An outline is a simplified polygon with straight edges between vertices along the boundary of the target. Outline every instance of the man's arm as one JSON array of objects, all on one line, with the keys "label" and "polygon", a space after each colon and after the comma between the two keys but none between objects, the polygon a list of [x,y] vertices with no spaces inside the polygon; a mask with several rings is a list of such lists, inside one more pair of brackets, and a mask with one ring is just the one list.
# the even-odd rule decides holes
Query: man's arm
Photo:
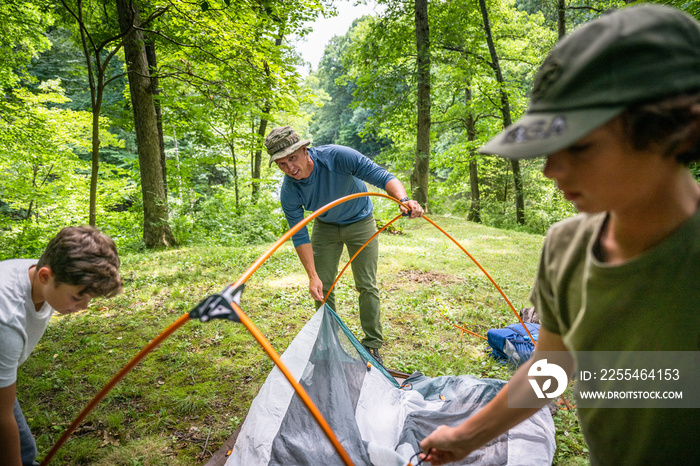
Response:
[{"label": "man's arm", "polygon": [[[528,370],[533,363],[538,360],[538,351],[560,351],[565,361],[562,365],[570,378],[573,368],[573,361],[560,336],[541,328],[536,349],[531,358],[517,370],[505,387],[485,407],[457,427],[440,426],[419,444],[424,452],[431,450],[425,459],[433,465],[440,465],[460,460],[489,441],[533,415],[549,402],[548,398],[540,399],[534,398],[534,393],[528,379]],[[512,404],[516,400],[538,401],[541,405],[537,407],[527,408],[509,408],[509,397]]]},{"label": "man's arm", "polygon": [[314,299],[318,301],[323,301],[323,285],[315,270],[315,264],[314,262],[312,245],[309,243],[305,243],[296,248],[297,253],[302,264],[306,271],[309,278],[309,292]]},{"label": "man's arm", "polygon": [[[406,191],[401,182],[398,179],[394,178],[387,182],[384,189],[388,194],[397,199],[400,200],[408,197]],[[424,212],[423,209],[417,201],[408,199],[410,200],[402,202],[410,208],[410,217],[411,219],[423,216]],[[401,206],[400,209],[403,214],[409,211],[405,207]]]},{"label": "man's arm", "polygon": [[[383,189],[390,195],[398,200],[404,199],[409,197],[401,182],[396,177],[364,155],[354,149],[343,146],[335,146],[333,161],[334,166],[339,172],[349,174],[361,180]],[[409,200],[404,202],[408,209],[402,206],[400,207],[401,213],[407,213],[410,209],[410,219],[419,217],[423,215],[423,209],[417,201]]]},{"label": "man's arm", "polygon": [[6,387],[0,388],[0,452],[2,452],[2,463],[12,466],[16,465],[21,466],[21,452],[19,432],[16,420],[14,416],[14,404],[16,396],[16,383]]}]

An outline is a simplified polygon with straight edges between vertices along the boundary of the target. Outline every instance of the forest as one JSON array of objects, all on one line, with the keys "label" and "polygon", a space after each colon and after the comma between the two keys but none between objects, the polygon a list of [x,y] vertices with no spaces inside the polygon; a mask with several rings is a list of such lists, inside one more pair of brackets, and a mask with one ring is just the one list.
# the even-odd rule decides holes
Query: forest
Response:
[{"label": "forest", "polygon": [[[544,158],[515,161],[479,154],[479,147],[525,112],[534,75],[549,50],[568,32],[611,9],[625,7],[631,0],[376,0],[379,13],[357,19],[328,43],[318,67],[309,69],[295,45],[311,31],[314,19],[338,14],[334,0],[1,0],[0,33],[0,259],[40,256],[48,240],[66,225],[94,225],[114,239],[121,255],[125,292],[111,301],[99,300],[92,310],[52,321],[42,343],[20,371],[18,389],[42,457],[91,397],[139,350],[182,313],[238,275],[289,228],[279,205],[280,171],[269,162],[263,139],[276,126],[291,125],[314,145],[337,144],[353,147],[396,175],[425,210],[457,234],[493,274],[518,308],[526,307],[544,233],[554,223],[576,213],[543,172]],[[214,325],[191,325],[162,345],[160,353],[148,359],[94,412],[56,458],[56,464],[203,464],[237,426],[272,366],[244,331],[218,322]],[[388,363],[400,371],[426,370],[431,376],[468,373],[481,377],[509,378],[509,369],[484,356],[482,342],[471,342],[443,320],[468,322],[477,333],[512,323],[512,315],[485,278],[422,222],[400,220],[387,238],[380,272],[387,319]],[[254,280],[247,298],[261,329],[282,350],[310,314],[305,276],[290,244]],[[558,448],[554,464],[586,464],[587,449],[574,413],[565,410],[555,415]],[[351,309],[356,298],[349,278],[338,285],[339,313],[353,332],[359,329]],[[374,212],[380,224],[398,214],[395,204],[377,201]],[[700,19],[700,1],[669,0],[656,3],[671,4]],[[700,166],[691,167],[700,180]]]},{"label": "forest", "polygon": [[[381,14],[356,20],[349,31],[330,40],[318,68],[304,76],[302,58],[292,45],[310,31],[314,19],[336,13],[332,0],[86,1],[6,0],[0,6],[3,15],[0,80],[5,95],[0,109],[0,248],[3,258],[34,256],[62,225],[93,224],[114,238],[122,252],[199,243],[233,245],[269,242],[288,228],[278,208],[279,171],[266,165],[263,138],[275,126],[290,124],[316,145],[331,143],[351,146],[397,174],[410,188],[410,194],[431,213],[454,215],[491,226],[541,234],[554,222],[573,214],[573,210],[541,173],[542,159],[511,162],[477,153],[480,145],[524,112],[534,71],[558,38],[581,23],[627,2],[562,0],[380,1]],[[698,2],[675,2],[693,14]]]}]

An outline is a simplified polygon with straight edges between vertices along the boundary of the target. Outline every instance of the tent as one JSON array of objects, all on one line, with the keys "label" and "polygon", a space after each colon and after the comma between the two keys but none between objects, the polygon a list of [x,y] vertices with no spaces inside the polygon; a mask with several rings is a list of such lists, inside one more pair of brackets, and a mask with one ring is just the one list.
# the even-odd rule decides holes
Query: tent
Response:
[{"label": "tent", "polygon": [[[295,338],[282,356],[282,360],[318,407],[355,465],[406,466],[419,450],[419,441],[441,424],[455,425],[462,422],[492,399],[505,382],[493,379],[481,379],[467,375],[430,378],[418,372],[398,381],[372,358],[329,306],[323,305]],[[207,464],[212,465],[342,465],[342,460],[279,369],[275,367],[268,376],[240,428]],[[470,455],[459,464],[547,464],[551,464],[555,449],[555,429],[549,409],[545,407],[530,418]]]},{"label": "tent", "polygon": [[[100,391],[74,420],[44,458],[42,465],[47,464],[94,407],[148,354],[192,318],[205,322],[215,318],[226,319],[244,324],[277,365],[270,374],[253,403],[243,424],[213,456],[207,466],[229,465],[324,464],[408,465],[419,448],[419,441],[441,424],[455,425],[463,421],[491,400],[506,382],[465,376],[429,378],[417,372],[399,381],[373,359],[330,307],[322,306],[297,336],[281,358],[240,307],[241,294],[246,281],[281,245],[309,222],[330,208],[357,197],[378,196],[401,202],[385,194],[364,192],[353,194],[336,200],[317,210],[282,236],[243,273],[239,279],[220,293],[207,297],[188,313],[181,316],[130,360]],[[548,410],[543,408],[530,418],[469,456],[461,464],[551,464],[555,448],[553,421]],[[310,408],[319,407],[319,415],[330,422],[324,432],[290,385],[292,382],[311,395]],[[436,223],[424,216],[426,220],[448,237],[482,270],[517,315],[516,310],[501,289],[475,258]],[[399,214],[380,229],[368,242],[403,215]],[[350,454],[346,461],[340,461],[339,452]],[[469,330],[459,327],[464,332],[479,336]],[[337,445],[331,448],[330,437]],[[279,366],[284,365],[284,378]]]}]

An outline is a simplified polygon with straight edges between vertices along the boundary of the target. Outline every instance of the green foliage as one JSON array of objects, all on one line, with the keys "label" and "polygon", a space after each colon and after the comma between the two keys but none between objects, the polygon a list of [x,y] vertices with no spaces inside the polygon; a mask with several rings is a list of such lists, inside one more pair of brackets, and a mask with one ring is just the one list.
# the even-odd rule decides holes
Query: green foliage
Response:
[{"label": "green foliage", "polygon": [[[120,249],[137,250],[142,247],[143,204],[132,124],[123,117],[131,111],[122,64],[117,54],[119,28],[114,3],[101,1],[89,6],[70,0],[40,14],[32,2],[5,2],[0,8],[8,17],[0,47],[9,74],[0,84],[22,83],[27,88],[15,90],[0,106],[1,125],[0,152],[9,155],[0,161],[0,170],[6,176],[0,180],[0,240],[4,257],[37,255],[51,236],[63,225],[86,222],[92,143],[88,110],[93,110],[102,77],[105,84],[101,114],[112,116],[112,132],[126,142],[126,148],[108,133],[108,119],[101,118],[101,149],[97,201],[97,225],[114,238]],[[297,0],[289,2],[257,2],[209,1],[204,9],[198,3],[172,5],[168,2],[139,2],[148,39],[155,41],[160,81],[160,98],[166,135],[169,187],[175,207],[173,216],[186,243],[204,238],[211,241],[235,244],[266,241],[280,234],[281,215],[268,213],[277,206],[270,196],[273,183],[264,173],[260,205],[252,205],[249,192],[251,174],[247,171],[249,148],[261,147],[261,139],[250,126],[251,119],[270,118],[269,111],[295,110],[298,76],[291,65],[295,58],[288,46],[275,46],[279,34],[302,32],[302,24],[329,7],[329,1]],[[37,84],[51,79],[55,92],[41,101],[35,100],[49,91]],[[84,29],[76,26],[76,15],[83,21]],[[26,73],[20,67],[34,58]],[[40,53],[52,45],[51,53]],[[54,19],[59,26],[48,28]],[[197,228],[184,228],[192,222]],[[179,141],[180,152],[173,146]]]},{"label": "green foliage", "polygon": [[[509,165],[504,161],[477,155],[476,150],[489,138],[502,129],[500,107],[502,89],[508,96],[512,118],[518,118],[527,105],[527,93],[535,70],[556,39],[554,32],[546,27],[543,15],[537,12],[528,13],[517,9],[511,0],[488,3],[490,23],[506,82],[504,89],[496,80],[483,31],[483,19],[479,8],[473,3],[459,1],[430,3],[431,59],[431,98],[432,104],[430,211],[435,212],[452,212],[462,215],[470,208],[469,161],[478,163],[483,222],[500,227],[515,227],[512,179]],[[343,39],[338,37],[328,46],[318,74],[319,81],[334,84],[323,89],[332,97],[315,116],[317,127],[333,131],[335,143],[343,127],[342,116],[367,108],[371,109],[364,124],[364,135],[391,142],[376,160],[387,165],[394,171],[407,172],[412,170],[415,150],[415,90],[416,82],[413,9],[390,2],[380,18],[366,18],[354,26]],[[554,196],[552,185],[540,176],[530,176],[525,186],[528,195],[532,190],[535,197],[527,200],[527,208],[534,207],[527,230],[540,232],[547,229],[550,220],[568,215],[572,211],[556,203],[548,212],[539,208],[541,199]],[[473,129],[468,126],[467,121],[474,121]]]},{"label": "green foliage", "polygon": [[[78,48],[77,38],[73,36],[71,31],[62,27],[55,27],[48,30],[46,36],[51,44],[51,48],[35,57],[27,69],[28,73],[36,79],[37,83],[59,79],[68,101],[55,105],[77,111],[91,111],[92,103],[85,57],[82,50]],[[108,117],[112,121],[121,121],[125,119],[124,94],[126,83],[126,76],[117,77],[118,74],[122,74],[124,65],[119,56],[115,56],[107,70],[107,79],[116,79],[105,87],[101,114]],[[106,59],[107,51],[102,51],[102,59]]]},{"label": "green foliage", "polygon": [[0,24],[0,88],[4,89],[15,85],[24,73],[24,66],[41,52],[50,48],[50,43],[44,35],[44,31],[52,24],[52,18],[38,2],[22,0],[3,0],[0,4],[0,16],[3,20]]},{"label": "green foliage", "polygon": [[[294,66],[299,60],[286,38],[307,33],[304,21],[333,12],[331,2],[311,0],[246,2],[211,0],[161,10],[168,2],[141,2],[142,17],[155,17],[146,25],[156,46],[166,148],[166,161],[172,218],[180,239],[189,245],[201,241],[223,244],[270,241],[286,229],[274,194],[279,181],[264,165],[260,179],[251,175],[255,152],[262,149],[257,129],[262,119],[269,120],[268,127],[292,122],[319,144],[333,142],[358,148],[407,181],[415,152],[415,60],[412,5],[386,1],[381,16],[358,19],[346,35],[333,38],[318,69],[301,89]],[[5,17],[0,44],[0,83],[6,88],[6,97],[0,105],[0,242],[4,257],[36,255],[60,226],[87,222],[87,194],[91,152],[89,83],[75,20],[61,4],[47,10],[35,3],[10,0],[0,5]],[[523,162],[527,225],[515,226],[511,174],[507,161],[477,155],[478,146],[503,127],[495,109],[500,89],[489,66],[481,15],[475,4],[461,1],[430,3],[433,109],[431,211],[464,217],[471,205],[468,161],[477,161],[481,195],[482,221],[491,225],[540,233],[575,211],[541,175],[539,161]],[[106,69],[105,79],[118,78],[105,88],[101,135],[100,177],[98,181],[98,226],[113,236],[122,250],[140,250],[143,215],[135,137],[131,123],[122,117],[131,111],[119,54]],[[501,0],[488,4],[496,44],[500,54],[513,116],[523,113],[533,72],[556,38],[552,5],[526,0]],[[99,1],[82,16],[95,46],[118,33],[113,2]],[[570,28],[620,1],[568,2],[567,18]],[[260,183],[260,205],[250,196],[253,183]],[[476,132],[471,138],[464,121],[474,118]],[[97,56],[103,61],[112,50],[108,43]],[[693,13],[696,1],[680,5]],[[66,5],[74,10],[78,3],[69,0]]]},{"label": "green foliage", "polygon": [[[0,241],[3,258],[35,255],[43,250],[43,246],[62,226],[86,223],[90,164],[76,155],[88,149],[92,121],[90,113],[74,111],[56,106],[67,101],[57,81],[42,83],[36,94],[23,88],[14,88],[2,106],[4,118],[0,119],[0,187],[2,205],[0,220]],[[123,170],[113,167],[102,171],[100,191],[103,213],[136,188]],[[118,146],[117,141],[105,131],[104,140]],[[107,121],[102,122],[105,130]]]},{"label": "green foliage", "polygon": [[[623,2],[612,0],[575,0],[566,2],[564,12],[567,32],[569,32],[578,26],[594,18],[602,12],[618,6]],[[557,31],[558,13],[557,8],[559,3],[555,1],[549,2],[543,2],[539,0],[515,0],[515,7],[530,14],[541,13],[551,29]]]},{"label": "green foliage", "polygon": [[353,82],[357,89],[352,90],[354,98],[351,106],[372,109],[372,114],[364,126],[364,134],[379,140],[401,141],[404,134],[415,134],[415,64],[414,23],[410,8],[405,12],[396,3],[398,10],[388,9],[382,18],[370,17],[359,23],[348,33],[349,43],[344,47],[346,51],[342,57],[344,75],[335,78],[336,83],[341,84]]},{"label": "green foliage", "polygon": [[214,186],[210,195],[176,201],[171,219],[171,226],[179,244],[211,244],[237,246],[267,243],[273,242],[288,229],[286,221],[278,206],[278,201],[270,196],[265,196],[256,204],[243,204],[237,208],[234,201],[235,195],[232,188],[223,186]]},{"label": "green foliage", "polygon": [[[566,406],[555,405],[556,410],[553,416],[556,430],[556,436],[557,450],[555,453],[554,463],[564,465],[578,465],[582,466],[590,464],[587,459],[588,455],[588,449],[579,424],[575,408],[571,409]],[[573,400],[573,391],[571,387],[562,395],[568,400]]]},{"label": "green foliage", "polygon": [[[304,35],[303,21],[331,11],[330,3],[304,0],[247,4],[211,0],[204,12],[199,1],[162,12],[163,2],[141,2],[143,19],[157,13],[144,28],[158,32],[149,37],[155,42],[166,149],[167,180],[173,228],[183,243],[239,244],[274,240],[287,227],[278,209],[276,172],[264,166],[259,178],[252,178],[255,152],[262,149],[257,129],[262,119],[270,120],[268,125],[295,123],[303,134],[308,127],[316,144],[332,142],[351,146],[378,160],[404,179],[411,170],[414,156],[414,55],[412,9],[396,3],[388,4],[381,17],[359,19],[347,34],[330,42],[318,72],[309,78],[307,88],[299,88],[295,54],[279,36]],[[31,2],[21,12],[13,10],[10,15],[47,33],[20,37],[17,29],[6,37],[25,51],[21,64],[34,57],[23,78],[22,85],[2,107],[9,123],[0,138],[0,151],[9,155],[1,163],[8,176],[0,182],[0,243],[6,256],[34,256],[62,225],[86,222],[91,150],[88,113],[91,105],[86,65],[73,18],[62,5],[53,10],[54,17],[34,15]],[[465,216],[471,201],[467,166],[478,146],[501,126],[493,115],[498,89],[487,64],[478,8],[458,2],[431,3],[434,109],[431,199],[432,211]],[[98,181],[98,226],[114,237],[121,250],[142,249],[143,206],[133,127],[123,116],[131,111],[124,76],[105,87],[103,114],[111,117],[101,119],[100,177]],[[553,40],[551,32],[543,28],[543,14],[518,11],[511,1],[493,3],[492,25],[503,59],[514,116],[523,111],[531,74]],[[514,227],[509,165],[497,159],[478,157],[484,222],[506,228]],[[526,169],[527,231],[540,232],[572,211],[535,169]],[[102,7],[85,9],[83,18],[94,44],[110,40],[118,30],[112,2],[99,3]],[[105,79],[116,78],[124,66],[116,55],[105,70]],[[467,139],[463,122],[469,113],[476,118],[477,138]],[[108,44],[91,60],[104,60],[112,50]],[[251,196],[252,184],[260,186],[259,203]],[[465,85],[472,89],[472,99],[464,99]],[[66,4],[75,11],[77,4],[71,1]],[[297,114],[300,103],[307,113]],[[57,27],[47,28],[54,18]],[[51,43],[51,52],[42,52]]]},{"label": "green foliage", "polygon": [[313,117],[310,129],[315,145],[332,144],[338,144],[352,147],[371,158],[376,157],[382,149],[390,145],[389,139],[377,139],[367,128],[374,115],[373,110],[354,104],[354,94],[357,90],[357,85],[345,76],[349,71],[343,63],[344,56],[353,36],[353,28],[363,19],[358,19],[344,36],[334,36],[326,47],[318,69],[313,78],[306,82],[311,85],[315,83],[317,87],[311,89],[317,94],[322,96],[322,106],[318,109],[312,109]]},{"label": "green foliage", "polygon": [[692,163],[690,167],[691,171],[697,180],[700,181],[700,163],[699,163],[695,162],[697,163]]},{"label": "green foliage", "polygon": [[46,246],[47,239],[54,235],[59,230],[51,231],[47,231],[47,228],[30,221],[16,222],[10,222],[6,218],[0,217],[3,222],[3,230],[0,236],[0,249],[3,253],[0,257],[1,260],[23,257],[39,257]]},{"label": "green foliage", "polygon": [[700,1],[694,0],[663,0],[665,1],[653,2],[649,3],[660,3],[669,5],[674,6],[685,11],[700,20]]},{"label": "green foliage", "polygon": [[[546,179],[542,173],[544,159],[534,159],[521,161],[521,172],[525,189],[526,211],[525,225],[517,225],[515,219],[515,207],[510,200],[512,193],[512,183],[510,177],[509,164],[504,160],[493,157],[483,158],[480,167],[480,178],[487,181],[482,186],[486,188],[482,192],[481,211],[483,223],[492,226],[539,234],[544,234],[551,225],[575,214],[577,210],[561,194],[555,187],[552,181]],[[466,215],[470,203],[467,196],[463,202],[453,207],[452,212]]]}]

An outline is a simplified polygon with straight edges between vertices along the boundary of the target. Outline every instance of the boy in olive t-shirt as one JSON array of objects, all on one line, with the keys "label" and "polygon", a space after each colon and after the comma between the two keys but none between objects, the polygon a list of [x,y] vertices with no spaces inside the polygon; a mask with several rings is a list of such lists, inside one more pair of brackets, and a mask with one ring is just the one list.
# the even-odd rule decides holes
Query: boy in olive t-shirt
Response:
[{"label": "boy in olive t-shirt", "polygon": [[[435,466],[457,461],[534,413],[551,400],[533,392],[532,370],[535,376],[553,357],[570,378],[584,354],[612,353],[616,358],[639,359],[642,351],[664,352],[677,351],[696,355],[700,347],[700,285],[700,188],[688,164],[700,160],[700,22],[675,8],[645,4],[606,14],[575,31],[557,44],[541,67],[535,79],[527,114],[482,147],[481,152],[517,159],[547,156],[543,175],[554,180],[563,194],[582,214],[553,226],[547,236],[532,297],[542,323],[535,352],[488,405],[462,424],[453,427],[441,426],[420,443],[426,460]],[[695,464],[700,456],[700,417],[695,408],[671,409],[645,406],[602,408],[596,401],[590,408],[577,408],[592,464],[620,465]]]}]

